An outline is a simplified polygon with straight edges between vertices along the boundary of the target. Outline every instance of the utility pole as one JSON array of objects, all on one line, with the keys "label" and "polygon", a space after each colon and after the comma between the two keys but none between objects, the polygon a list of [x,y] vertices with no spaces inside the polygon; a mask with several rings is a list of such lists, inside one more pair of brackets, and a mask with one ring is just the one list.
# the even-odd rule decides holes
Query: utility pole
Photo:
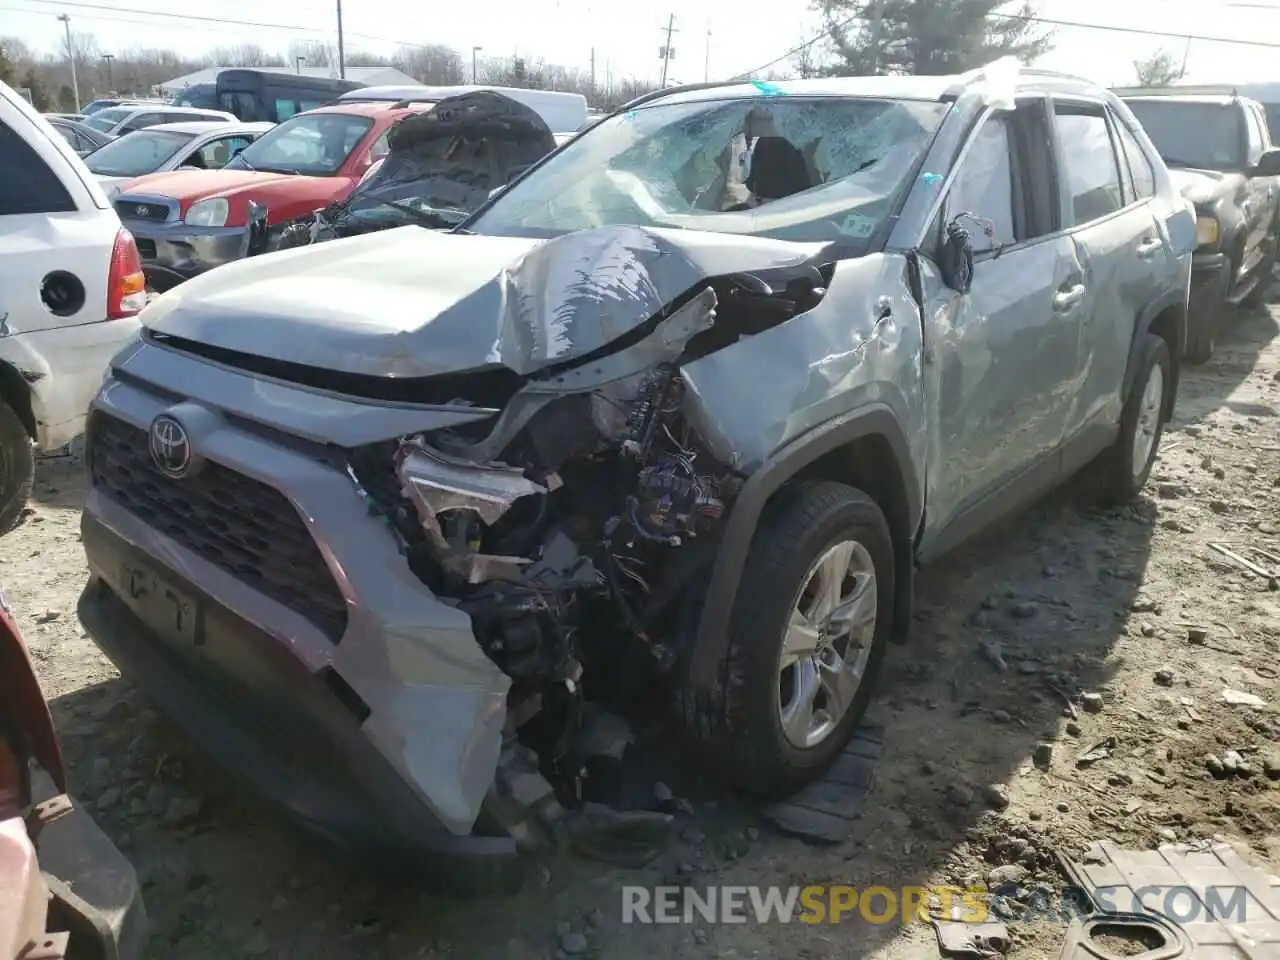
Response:
[{"label": "utility pole", "polygon": [[671,43],[672,33],[678,32],[674,26],[674,13],[669,15],[668,23],[665,29],[666,42],[661,48],[660,52],[663,62],[660,86],[665,88],[667,80],[669,63],[673,56],[673,51]]},{"label": "utility pole", "polygon": [[307,60],[305,56],[300,55],[295,57],[295,67],[296,73],[300,75],[303,63]]},{"label": "utility pole", "polygon": [[345,80],[345,55],[344,38],[342,14],[342,0],[337,0],[337,29],[338,57],[339,77]]},{"label": "utility pole", "polygon": [[1187,36],[1184,52],[1177,81],[1181,81],[1185,76],[1187,69],[1190,51],[1193,37]]},{"label": "utility pole", "polygon": [[477,85],[477,54],[484,48],[481,46],[473,46],[471,53],[472,68],[471,73],[471,80],[473,85]]},{"label": "utility pole", "polygon": [[594,46],[590,51],[590,87],[593,98],[596,91],[596,56]]},{"label": "utility pole", "polygon": [[70,62],[72,84],[75,101],[75,110],[79,110],[81,103],[79,94],[75,54],[70,28],[70,16],[64,13],[56,18],[64,24],[68,57]]},{"label": "utility pole", "polygon": [[704,55],[704,82],[709,82],[709,68],[711,37],[712,35],[709,23],[706,33],[706,41]]},{"label": "utility pole", "polygon": [[108,85],[108,94],[114,93],[114,87],[112,75],[112,62],[116,57],[111,54],[105,54],[101,56],[106,65]]}]

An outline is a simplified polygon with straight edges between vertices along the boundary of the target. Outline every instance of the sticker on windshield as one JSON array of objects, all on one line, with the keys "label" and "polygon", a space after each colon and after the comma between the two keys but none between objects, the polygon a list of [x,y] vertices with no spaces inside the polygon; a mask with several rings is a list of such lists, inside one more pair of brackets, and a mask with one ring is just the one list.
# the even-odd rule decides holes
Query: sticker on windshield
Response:
[{"label": "sticker on windshield", "polygon": [[873,218],[851,213],[846,216],[838,228],[843,235],[858,238],[868,238],[874,234],[878,222]]},{"label": "sticker on windshield", "polygon": [[773,83],[761,80],[754,80],[750,82],[760,93],[766,96],[782,96],[786,94],[780,87]]},{"label": "sticker on windshield", "polygon": [[926,172],[921,175],[922,181],[928,186],[932,187],[938,185],[943,179],[941,174],[930,172]]}]

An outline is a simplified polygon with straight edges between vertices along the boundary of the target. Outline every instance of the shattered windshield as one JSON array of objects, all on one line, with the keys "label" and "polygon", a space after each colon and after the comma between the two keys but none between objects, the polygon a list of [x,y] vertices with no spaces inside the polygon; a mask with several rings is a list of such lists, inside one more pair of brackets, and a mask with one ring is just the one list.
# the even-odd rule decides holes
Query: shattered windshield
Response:
[{"label": "shattered windshield", "polygon": [[543,237],[608,225],[684,228],[803,241],[867,240],[889,215],[897,193],[930,142],[948,105],[922,101],[768,96],[754,99],[655,105],[610,118],[581,134],[565,149],[515,185],[467,227],[480,234]]},{"label": "shattered windshield", "polygon": [[1232,105],[1191,101],[1128,99],[1125,103],[1141,123],[1156,149],[1168,166],[1226,171],[1242,169],[1246,164],[1244,131],[1241,111]]},{"label": "shattered windshield", "polygon": [[339,170],[373,125],[369,117],[334,113],[319,113],[298,115],[274,127],[232,159],[223,169],[240,169],[319,176],[333,175]]}]

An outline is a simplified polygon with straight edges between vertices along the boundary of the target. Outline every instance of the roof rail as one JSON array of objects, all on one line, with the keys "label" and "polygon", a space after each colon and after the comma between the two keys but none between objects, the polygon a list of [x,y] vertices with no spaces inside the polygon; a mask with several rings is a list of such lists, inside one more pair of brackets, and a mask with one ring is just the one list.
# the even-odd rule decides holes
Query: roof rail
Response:
[{"label": "roof rail", "polygon": [[1077,81],[1088,84],[1096,84],[1096,82],[1078,74],[1062,71],[1051,70],[1035,67],[1022,67],[1022,73],[1029,76],[1033,76],[1060,79]]},{"label": "roof rail", "polygon": [[726,86],[736,83],[750,83],[746,79],[737,81],[715,81],[699,82],[663,88],[646,93],[619,107],[616,112],[622,112],[637,108],[642,105],[672,94],[696,91]]},{"label": "roof rail", "polygon": [[1166,96],[1174,97],[1179,96],[1197,96],[1212,95],[1236,97],[1240,95],[1237,85],[1182,85],[1147,87],[1116,87],[1111,89],[1118,96],[1151,96],[1155,97]]}]

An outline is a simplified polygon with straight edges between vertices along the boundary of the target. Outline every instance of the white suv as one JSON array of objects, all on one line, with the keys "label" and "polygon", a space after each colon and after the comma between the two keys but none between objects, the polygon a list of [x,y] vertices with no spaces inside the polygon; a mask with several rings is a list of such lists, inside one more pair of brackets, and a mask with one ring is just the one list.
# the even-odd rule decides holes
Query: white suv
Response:
[{"label": "white suv", "polygon": [[32,485],[35,447],[45,450],[61,448],[82,432],[85,414],[110,358],[139,331],[136,314],[145,303],[145,282],[136,243],[120,222],[94,178],[68,144],[20,95],[0,82],[0,284],[0,535],[9,530],[20,515]]}]

